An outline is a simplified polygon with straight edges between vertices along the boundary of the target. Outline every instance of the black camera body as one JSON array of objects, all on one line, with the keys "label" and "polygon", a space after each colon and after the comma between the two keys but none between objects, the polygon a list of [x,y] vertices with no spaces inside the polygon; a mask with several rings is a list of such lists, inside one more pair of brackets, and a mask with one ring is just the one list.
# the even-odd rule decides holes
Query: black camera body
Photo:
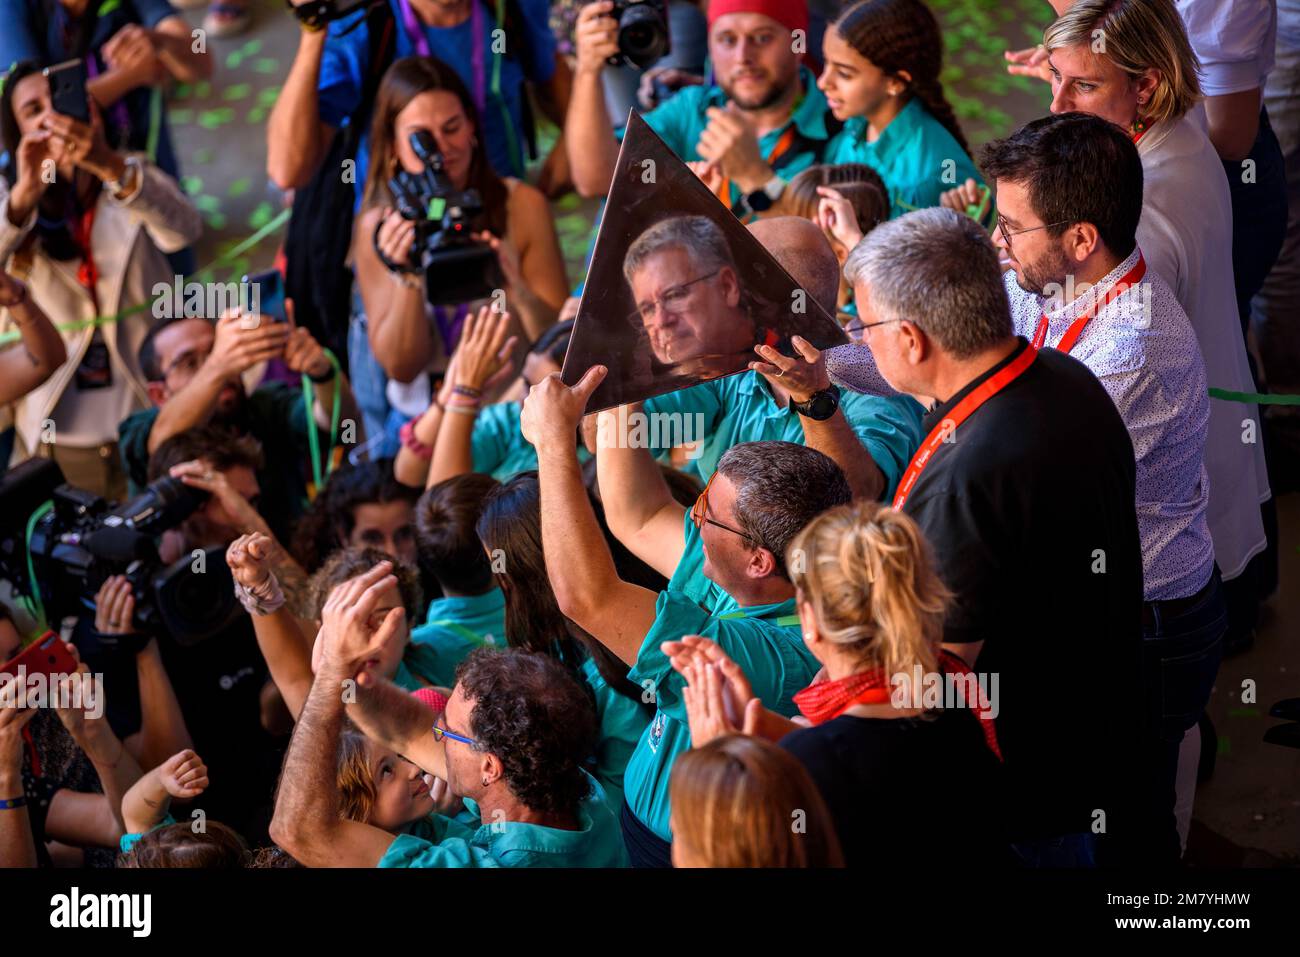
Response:
[{"label": "black camera body", "polygon": [[643,70],[648,68],[671,51],[668,6],[667,0],[614,0],[614,9],[608,14],[618,21],[618,34],[619,55],[609,58],[610,65],[617,66],[624,62]]},{"label": "black camera body", "polygon": [[424,274],[426,297],[433,305],[456,305],[489,296],[505,284],[496,253],[486,244],[473,238],[471,224],[483,212],[483,203],[476,189],[457,190],[445,172],[444,161],[432,135],[427,130],[417,130],[410,135],[410,145],[426,167],[420,174],[412,174],[402,169],[388,181],[398,212],[405,219],[415,223],[415,239],[411,254],[411,267]]},{"label": "black camera body", "polygon": [[[52,460],[37,458],[20,464],[0,478],[0,576],[10,579],[17,592],[40,595],[51,628],[65,617],[93,615],[94,597],[105,580],[114,575],[124,575],[132,585],[135,607],[132,630],[143,636],[167,635],[182,645],[194,645],[226,629],[241,613],[222,547],[210,547],[165,566],[158,552],[154,537],[182,522],[202,504],[208,494],[168,476],[157,480],[131,501],[115,506],[96,495],[64,483],[61,469]],[[138,647],[141,637],[100,635],[100,644]],[[29,518],[48,500],[53,507],[32,524]]]}]

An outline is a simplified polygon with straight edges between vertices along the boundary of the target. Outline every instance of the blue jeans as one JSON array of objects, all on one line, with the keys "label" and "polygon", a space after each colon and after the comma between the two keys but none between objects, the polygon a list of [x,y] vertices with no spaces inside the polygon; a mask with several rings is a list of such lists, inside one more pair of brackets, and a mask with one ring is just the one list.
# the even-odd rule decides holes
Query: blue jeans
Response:
[{"label": "blue jeans", "polygon": [[349,362],[349,376],[354,395],[362,414],[368,443],[383,435],[377,446],[371,446],[370,459],[395,456],[400,445],[395,429],[390,433],[386,427],[392,410],[386,396],[387,376],[371,350],[368,338],[367,322],[359,291],[354,282],[352,315],[350,320],[348,344]]},{"label": "blue jeans", "polygon": [[1096,868],[1096,839],[1094,833],[1082,832],[1012,844],[1013,851],[1019,856],[1025,867],[1032,868]]},{"label": "blue jeans", "polygon": [[1174,812],[1179,748],[1186,732],[1200,721],[1213,687],[1223,653],[1223,641],[1228,625],[1228,613],[1217,566],[1209,582],[1194,602],[1170,614],[1167,602],[1147,603],[1143,623],[1143,677],[1146,724],[1143,737],[1145,788],[1142,816],[1141,852],[1149,863],[1175,865],[1181,854]]}]

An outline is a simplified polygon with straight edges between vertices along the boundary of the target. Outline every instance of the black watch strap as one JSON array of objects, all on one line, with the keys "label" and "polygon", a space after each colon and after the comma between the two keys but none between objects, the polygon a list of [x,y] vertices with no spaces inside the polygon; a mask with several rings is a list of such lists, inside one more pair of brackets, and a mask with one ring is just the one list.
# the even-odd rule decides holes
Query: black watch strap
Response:
[{"label": "black watch strap", "polygon": [[791,406],[802,416],[818,421],[823,421],[830,418],[839,407],[840,399],[840,391],[837,386],[832,385],[815,393],[805,402],[792,402]]}]

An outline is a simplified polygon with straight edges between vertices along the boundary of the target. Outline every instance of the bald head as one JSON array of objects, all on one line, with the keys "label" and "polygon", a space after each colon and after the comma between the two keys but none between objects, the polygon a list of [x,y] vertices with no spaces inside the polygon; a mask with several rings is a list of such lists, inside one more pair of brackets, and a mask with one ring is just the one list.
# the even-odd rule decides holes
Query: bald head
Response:
[{"label": "bald head", "polygon": [[820,228],[808,219],[794,216],[784,216],[759,220],[746,227],[761,244],[810,296],[833,316],[836,310],[840,285],[840,269],[836,256]]}]

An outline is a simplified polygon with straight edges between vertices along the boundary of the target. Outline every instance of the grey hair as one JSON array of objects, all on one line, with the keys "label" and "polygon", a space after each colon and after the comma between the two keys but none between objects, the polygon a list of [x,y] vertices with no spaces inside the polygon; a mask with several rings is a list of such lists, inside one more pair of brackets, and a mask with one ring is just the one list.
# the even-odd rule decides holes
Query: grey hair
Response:
[{"label": "grey hair", "polygon": [[735,515],[740,527],[753,543],[770,551],[775,558],[779,575],[789,580],[789,574],[785,561],[787,545],[812,519],[828,509],[851,502],[852,494],[846,478],[838,464],[821,452],[798,444],[780,441],[743,442],[727,450],[718,462],[717,471],[732,481],[736,488]]},{"label": "grey hair", "polygon": [[876,227],[852,250],[844,266],[845,279],[856,288],[861,284],[879,320],[904,320],[912,322],[956,359],[968,359],[1013,334],[1008,301],[995,249],[985,231],[971,218],[946,208],[933,207],[911,212]]},{"label": "grey hair", "polygon": [[682,248],[701,269],[701,275],[726,267],[736,268],[730,249],[723,231],[713,220],[703,216],[677,216],[662,220],[642,232],[629,247],[624,259],[623,268],[625,278],[630,285],[635,274],[651,256],[668,249]]}]

